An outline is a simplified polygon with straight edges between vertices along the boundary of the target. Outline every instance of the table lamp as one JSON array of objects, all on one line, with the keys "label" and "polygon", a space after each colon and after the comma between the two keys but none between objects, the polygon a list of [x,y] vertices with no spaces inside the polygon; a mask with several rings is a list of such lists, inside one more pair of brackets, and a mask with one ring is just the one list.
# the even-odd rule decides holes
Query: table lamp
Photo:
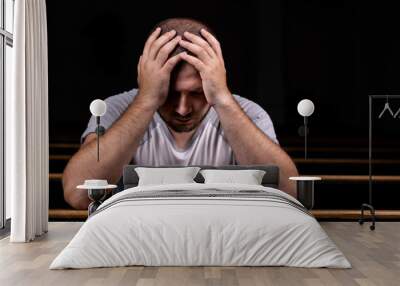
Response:
[{"label": "table lamp", "polygon": [[305,145],[305,150],[304,156],[305,154],[305,159],[307,159],[307,140],[308,126],[307,128],[308,121],[308,117],[312,115],[314,111],[315,107],[312,101],[308,99],[302,99],[298,104],[297,109],[299,114],[304,117],[304,134],[305,142],[304,147]]},{"label": "table lamp", "polygon": [[105,102],[104,101],[99,99],[96,99],[91,102],[90,107],[90,111],[92,115],[96,117],[96,121],[97,127],[96,126],[97,144],[97,160],[99,163],[99,137],[105,133],[105,129],[104,127],[100,125],[100,117],[104,115],[105,114],[107,110],[107,106]]}]

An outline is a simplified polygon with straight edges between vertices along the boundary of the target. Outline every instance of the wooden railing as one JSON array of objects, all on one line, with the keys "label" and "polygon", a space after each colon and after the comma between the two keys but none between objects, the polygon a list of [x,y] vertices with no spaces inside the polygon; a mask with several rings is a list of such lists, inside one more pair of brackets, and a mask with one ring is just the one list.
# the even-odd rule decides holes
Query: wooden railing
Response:
[{"label": "wooden railing", "polygon": [[[302,147],[289,147],[284,148],[289,154],[298,152],[293,160],[302,169],[308,171],[306,174],[322,177],[324,188],[319,187],[318,191],[323,191],[327,187],[328,191],[332,190],[336,192],[336,184],[341,184],[340,190],[344,189],[353,190],[358,186],[363,189],[367,185],[369,178],[367,174],[368,161],[365,156],[369,150],[365,148],[343,147],[313,147],[309,149],[309,154],[316,155],[306,160],[301,157]],[[382,158],[373,159],[373,163],[380,172],[372,177],[374,183],[385,183],[396,184],[400,183],[400,160],[400,156],[392,157],[390,152],[396,152],[400,155],[400,148],[375,148],[374,153],[379,154],[383,154]],[[74,152],[78,150],[80,144],[52,143],[49,149],[55,151],[49,155],[50,160],[53,164],[53,169],[49,175],[49,179],[53,186],[51,190],[54,194],[58,192],[57,196],[62,198],[62,189],[61,182],[63,169]],[[360,215],[360,211],[353,209],[341,210],[343,209],[317,209],[312,211],[315,217],[319,219],[357,219]],[[83,220],[87,218],[87,211],[75,210],[64,208],[55,208],[49,210],[49,218],[56,220]],[[400,209],[398,210],[377,210],[377,217],[383,219],[400,219]],[[353,154],[355,157],[346,157],[347,154]]]}]

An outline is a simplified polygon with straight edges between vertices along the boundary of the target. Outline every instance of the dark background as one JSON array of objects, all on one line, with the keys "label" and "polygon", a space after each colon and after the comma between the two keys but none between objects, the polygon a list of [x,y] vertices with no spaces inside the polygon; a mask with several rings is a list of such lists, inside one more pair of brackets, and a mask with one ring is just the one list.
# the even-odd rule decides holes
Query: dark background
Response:
[{"label": "dark background", "polygon": [[[333,141],[345,144],[359,144],[366,141],[368,117],[367,94],[400,93],[400,46],[398,8],[384,1],[267,1],[206,1],[192,2],[180,1],[122,1],[48,1],[49,84],[50,142],[78,142],[90,115],[88,107],[92,99],[106,97],[136,87],[136,65],[149,31],[157,22],[166,18],[180,16],[193,17],[208,23],[215,30],[222,45],[228,73],[229,85],[232,91],[257,102],[268,111],[273,120],[282,145],[297,144],[299,127],[302,121],[296,111],[296,104],[303,98],[313,99],[317,109],[311,120],[311,135],[316,139],[309,144],[322,144]],[[400,123],[400,119],[389,121],[376,131],[384,139],[395,134]],[[400,107],[400,102],[393,102],[392,106],[395,111]],[[376,107],[380,111],[385,102],[377,102]]]},{"label": "dark background", "polygon": [[[157,22],[172,17],[193,17],[209,24],[217,34],[222,46],[231,90],[260,104],[271,116],[280,142],[293,158],[301,159],[303,140],[298,133],[303,120],[297,113],[296,106],[301,99],[308,98],[314,101],[316,109],[310,120],[310,149],[330,147],[324,151],[312,151],[309,158],[321,158],[368,159],[368,94],[400,94],[400,24],[398,7],[387,1],[307,1],[303,0],[233,1],[224,0],[214,1],[99,1],[47,1],[48,19],[50,143],[78,143],[90,117],[89,103],[96,98],[104,98],[136,87],[136,65],[149,32]],[[377,116],[383,108],[385,100],[375,100],[374,108],[374,158],[395,159],[399,161],[374,165],[374,175],[400,175],[400,119],[387,118],[378,120]],[[316,208],[356,208],[367,199],[367,184],[332,182],[319,187],[316,196]],[[324,163],[301,163],[297,165],[301,174],[320,174],[365,175],[369,173],[367,162],[338,164],[328,160]],[[379,184],[375,201],[378,208],[399,208],[398,184]],[[395,113],[400,107],[400,100],[389,100]],[[62,172],[62,164],[57,172]]]}]

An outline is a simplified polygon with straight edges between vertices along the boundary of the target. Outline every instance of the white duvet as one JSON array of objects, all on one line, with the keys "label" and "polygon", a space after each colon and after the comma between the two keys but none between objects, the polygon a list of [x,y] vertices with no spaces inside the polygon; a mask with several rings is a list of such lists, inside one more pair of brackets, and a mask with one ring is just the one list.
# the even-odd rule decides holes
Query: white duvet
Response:
[{"label": "white duvet", "polygon": [[287,199],[294,203],[301,204],[290,196],[276,189],[261,186],[230,184],[193,184],[145,186],[131,188],[111,197],[100,206],[97,213],[86,221],[72,240],[50,265],[50,269],[108,267],[135,265],[158,266],[278,266],[351,268],[350,264],[314,218],[294,206],[279,200],[245,197],[191,197],[155,198],[132,200],[120,200],[138,192],[154,191],[183,190],[205,192],[212,190],[222,191],[261,190]]}]

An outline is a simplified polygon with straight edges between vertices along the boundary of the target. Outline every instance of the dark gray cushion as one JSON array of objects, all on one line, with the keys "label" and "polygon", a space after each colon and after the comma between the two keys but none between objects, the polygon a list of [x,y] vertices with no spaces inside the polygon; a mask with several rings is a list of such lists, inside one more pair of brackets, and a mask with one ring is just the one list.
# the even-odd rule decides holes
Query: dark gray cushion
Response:
[{"label": "dark gray cushion", "polygon": [[[262,185],[268,187],[278,188],[279,182],[279,168],[274,165],[237,165],[217,166],[197,165],[193,165],[201,168],[202,169],[211,169],[230,170],[253,169],[262,170],[266,171],[262,181]],[[147,167],[156,168],[153,166],[125,165],[123,172],[123,181],[124,189],[135,187],[138,185],[139,177],[135,170],[136,167]],[[199,172],[194,180],[199,183],[204,183],[204,178]],[[160,168],[170,168],[185,167],[187,166],[157,166]]]}]

